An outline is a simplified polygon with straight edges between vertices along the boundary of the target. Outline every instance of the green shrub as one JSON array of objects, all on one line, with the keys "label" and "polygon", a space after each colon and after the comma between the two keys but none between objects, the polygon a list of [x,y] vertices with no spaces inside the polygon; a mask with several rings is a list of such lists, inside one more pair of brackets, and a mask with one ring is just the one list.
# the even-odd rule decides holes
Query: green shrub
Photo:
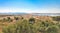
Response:
[{"label": "green shrub", "polygon": [[35,23],[35,18],[31,17],[29,20],[30,25],[31,24]]},{"label": "green shrub", "polygon": [[58,33],[59,27],[57,25],[53,25],[48,27],[47,26],[47,30],[46,33]]},{"label": "green shrub", "polygon": [[15,20],[19,20],[19,18],[18,17],[14,17]]},{"label": "green shrub", "polygon": [[13,20],[9,17],[7,17],[7,22],[12,22]]},{"label": "green shrub", "polygon": [[60,16],[55,16],[57,17],[52,17],[54,21],[60,21]]},{"label": "green shrub", "polygon": [[9,20],[12,18],[8,17],[6,18]]},{"label": "green shrub", "polygon": [[21,15],[21,19],[25,19],[22,17]]}]

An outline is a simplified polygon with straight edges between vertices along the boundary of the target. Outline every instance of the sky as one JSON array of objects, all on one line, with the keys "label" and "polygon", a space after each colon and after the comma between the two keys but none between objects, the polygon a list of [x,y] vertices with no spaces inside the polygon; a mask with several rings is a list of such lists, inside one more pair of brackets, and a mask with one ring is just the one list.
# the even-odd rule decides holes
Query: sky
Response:
[{"label": "sky", "polygon": [[18,12],[31,13],[60,13],[60,0],[0,0],[0,13],[5,13],[14,12]]}]

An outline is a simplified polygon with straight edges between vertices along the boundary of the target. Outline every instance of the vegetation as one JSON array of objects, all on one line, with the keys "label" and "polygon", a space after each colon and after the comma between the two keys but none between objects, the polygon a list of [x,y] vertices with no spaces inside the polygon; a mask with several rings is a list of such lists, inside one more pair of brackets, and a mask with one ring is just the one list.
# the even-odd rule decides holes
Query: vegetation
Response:
[{"label": "vegetation", "polygon": [[60,21],[60,16],[57,16],[52,18],[54,19],[52,20],[56,21]]},{"label": "vegetation", "polygon": [[14,17],[15,20],[19,20],[19,18],[18,17]]},{"label": "vegetation", "polygon": [[[32,17],[29,19],[28,20],[26,19],[19,20],[16,18],[15,16],[16,21],[17,19],[18,21],[15,22],[15,24],[10,24],[6,26],[3,26],[2,31],[4,33],[60,33],[60,23],[56,24],[58,23],[55,24],[54,22],[53,24],[54,18],[52,22],[40,20],[36,21],[36,19]],[[8,21],[12,18],[7,17],[9,18],[7,18],[8,20]],[[3,20],[5,20],[4,18]],[[57,20],[56,22],[58,22]],[[60,22],[60,21],[59,20],[59,22]]]},{"label": "vegetation", "polygon": [[32,24],[35,22],[35,18],[31,17],[29,20],[29,23]]}]

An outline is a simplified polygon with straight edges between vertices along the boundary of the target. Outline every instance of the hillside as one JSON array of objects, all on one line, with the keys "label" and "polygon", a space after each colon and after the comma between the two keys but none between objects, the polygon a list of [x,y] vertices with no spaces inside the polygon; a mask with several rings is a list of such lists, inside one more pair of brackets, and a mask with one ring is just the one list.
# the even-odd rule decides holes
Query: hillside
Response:
[{"label": "hillside", "polygon": [[[60,33],[59,30],[60,32],[60,16],[38,16],[40,15],[36,16],[38,15],[29,14],[25,14],[23,15],[0,15],[0,32],[2,33]],[[16,29],[17,29],[17,30],[16,31]],[[55,29],[57,30],[54,30]],[[52,32],[52,31],[53,31],[54,32]]]}]

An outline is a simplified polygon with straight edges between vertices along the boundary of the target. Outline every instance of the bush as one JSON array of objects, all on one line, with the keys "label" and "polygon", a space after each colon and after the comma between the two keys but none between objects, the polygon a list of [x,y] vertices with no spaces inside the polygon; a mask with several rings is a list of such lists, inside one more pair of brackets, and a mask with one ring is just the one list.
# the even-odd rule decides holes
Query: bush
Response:
[{"label": "bush", "polygon": [[8,19],[4,18],[3,17],[2,22],[7,22],[7,20]]},{"label": "bush", "polygon": [[10,22],[14,21],[9,17],[7,17],[7,21]]},{"label": "bush", "polygon": [[60,16],[55,16],[57,17],[52,17],[54,21],[60,21]]},{"label": "bush", "polygon": [[18,17],[14,17],[15,20],[19,20],[19,18]]},{"label": "bush", "polygon": [[0,21],[3,22],[12,22],[13,20],[9,17],[5,18],[4,18]]},{"label": "bush", "polygon": [[21,19],[25,19],[22,17],[21,15]]},{"label": "bush", "polygon": [[59,27],[55,25],[53,25],[48,27],[47,28],[47,29],[46,33],[58,33]]},{"label": "bush", "polygon": [[35,18],[31,17],[29,20],[30,25],[31,24],[35,23]]},{"label": "bush", "polygon": [[9,20],[12,18],[8,17],[6,18]]}]

